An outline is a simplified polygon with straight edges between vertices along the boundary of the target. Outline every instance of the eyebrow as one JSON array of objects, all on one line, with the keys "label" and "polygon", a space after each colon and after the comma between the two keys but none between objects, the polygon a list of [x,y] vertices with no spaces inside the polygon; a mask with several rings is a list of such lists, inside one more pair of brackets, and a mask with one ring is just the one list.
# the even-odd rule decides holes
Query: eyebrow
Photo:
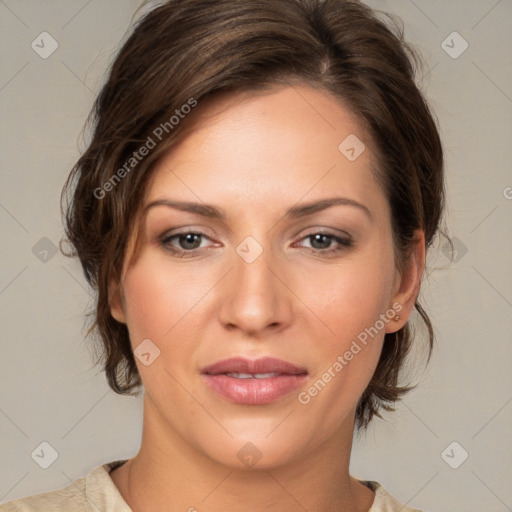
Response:
[{"label": "eyebrow", "polygon": [[[357,201],[349,198],[339,197],[332,197],[306,203],[289,208],[283,218],[296,219],[304,217],[337,205],[350,206],[358,208],[362,211],[372,220],[372,215],[368,207]],[[164,206],[218,220],[224,222],[226,218],[225,214],[217,207],[203,203],[190,202],[165,199],[158,199],[147,204],[144,209],[144,214],[151,208],[159,206]]]}]

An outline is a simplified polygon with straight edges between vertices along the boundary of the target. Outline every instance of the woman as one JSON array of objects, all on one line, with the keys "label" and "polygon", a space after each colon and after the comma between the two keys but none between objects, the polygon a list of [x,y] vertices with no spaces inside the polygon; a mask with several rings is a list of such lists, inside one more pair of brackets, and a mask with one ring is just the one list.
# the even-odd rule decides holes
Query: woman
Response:
[{"label": "woman", "polygon": [[425,253],[438,229],[444,200],[442,147],[432,114],[414,82],[414,56],[402,39],[369,8],[354,0],[172,0],[146,14],[117,55],[94,109],[95,130],[90,145],[75,166],[64,189],[67,235],[97,296],[94,325],[104,346],[103,364],[110,387],[118,393],[131,393],[144,384],[144,425],[140,451],[132,459],[104,464],[64,489],[17,500],[1,507],[7,511],[218,511],[223,510],[410,511],[377,483],[357,480],[348,473],[354,428],[364,429],[382,409],[388,410],[410,388],[399,385],[400,370],[413,340],[408,322],[414,307],[428,327],[432,347],[432,326],[417,299],[425,265]]}]

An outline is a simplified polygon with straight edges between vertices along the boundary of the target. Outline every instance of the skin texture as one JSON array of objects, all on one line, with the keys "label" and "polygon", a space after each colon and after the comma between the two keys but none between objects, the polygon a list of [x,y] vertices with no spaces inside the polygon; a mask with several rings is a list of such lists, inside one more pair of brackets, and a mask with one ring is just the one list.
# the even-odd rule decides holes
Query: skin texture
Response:
[{"label": "skin texture", "polygon": [[[195,128],[159,162],[150,181],[144,204],[163,198],[214,205],[226,214],[224,222],[164,206],[150,207],[145,218],[145,241],[135,265],[125,266],[121,283],[112,283],[110,302],[113,317],[127,324],[133,348],[149,338],[161,353],[148,367],[136,361],[145,387],[143,436],[139,454],[111,474],[126,501],[135,512],[188,510],[227,511],[243,509],[247,511],[329,510],[368,511],[375,494],[350,476],[348,471],[356,404],[376,368],[385,333],[398,330],[407,321],[417,296],[425,257],[422,231],[406,272],[401,277],[395,268],[389,204],[372,171],[371,143],[357,119],[331,94],[305,86],[278,87],[261,94],[241,94],[210,103]],[[251,358],[272,355],[308,369],[308,378],[303,387],[269,405],[235,405],[211,391],[200,374],[202,367],[237,354]],[[401,304],[400,321],[387,321],[384,327],[306,406],[297,397],[319,379],[362,333],[395,303]],[[285,218],[287,208],[335,196],[357,201],[369,210],[350,205],[337,205],[301,218]],[[338,150],[339,144],[352,133],[365,143],[367,149],[353,162]],[[254,238],[264,252],[250,264],[235,251],[248,235]],[[250,468],[236,454],[250,441],[262,457]],[[316,243],[307,236],[318,232],[353,240],[349,248],[331,238]],[[185,231],[205,233],[194,245],[171,235]],[[197,246],[181,259],[171,249],[184,249]]]}]

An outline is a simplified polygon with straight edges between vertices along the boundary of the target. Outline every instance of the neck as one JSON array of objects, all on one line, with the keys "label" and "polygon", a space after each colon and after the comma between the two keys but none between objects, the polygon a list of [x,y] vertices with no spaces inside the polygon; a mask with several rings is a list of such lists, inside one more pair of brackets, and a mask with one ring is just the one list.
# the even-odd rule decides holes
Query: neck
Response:
[{"label": "neck", "polygon": [[283,512],[291,510],[314,510],[320,512],[339,510],[350,512],[367,512],[371,506],[374,496],[372,491],[351,477],[348,472],[353,431],[353,416],[336,436],[311,450],[297,455],[283,465],[262,466],[258,463],[252,468],[231,467],[220,463],[196,448],[167,424],[155,420],[154,416],[146,414],[146,399],[142,442],[138,454],[122,466],[111,473],[111,477],[133,512],[147,512],[151,511],[172,512],[179,510],[194,512],[224,512],[239,511],[243,503],[243,511],[254,512],[264,510],[270,512]]}]

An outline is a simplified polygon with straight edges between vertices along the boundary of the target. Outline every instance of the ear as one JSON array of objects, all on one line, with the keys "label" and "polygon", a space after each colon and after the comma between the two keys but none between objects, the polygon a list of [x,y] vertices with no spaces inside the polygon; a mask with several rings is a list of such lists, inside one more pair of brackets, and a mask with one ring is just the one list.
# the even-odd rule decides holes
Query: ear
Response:
[{"label": "ear", "polygon": [[116,320],[121,323],[126,323],[125,315],[124,310],[124,300],[120,283],[113,280],[109,285],[109,290],[108,294],[110,310],[112,317]]},{"label": "ear", "polygon": [[394,295],[391,302],[392,307],[401,318],[397,321],[389,322],[386,327],[386,332],[389,333],[395,332],[402,328],[408,320],[413,309],[418,296],[425,265],[426,250],[425,247],[425,236],[423,230],[416,230],[414,236],[414,246],[407,262],[405,269],[401,275],[397,270],[397,275],[394,286]]}]

